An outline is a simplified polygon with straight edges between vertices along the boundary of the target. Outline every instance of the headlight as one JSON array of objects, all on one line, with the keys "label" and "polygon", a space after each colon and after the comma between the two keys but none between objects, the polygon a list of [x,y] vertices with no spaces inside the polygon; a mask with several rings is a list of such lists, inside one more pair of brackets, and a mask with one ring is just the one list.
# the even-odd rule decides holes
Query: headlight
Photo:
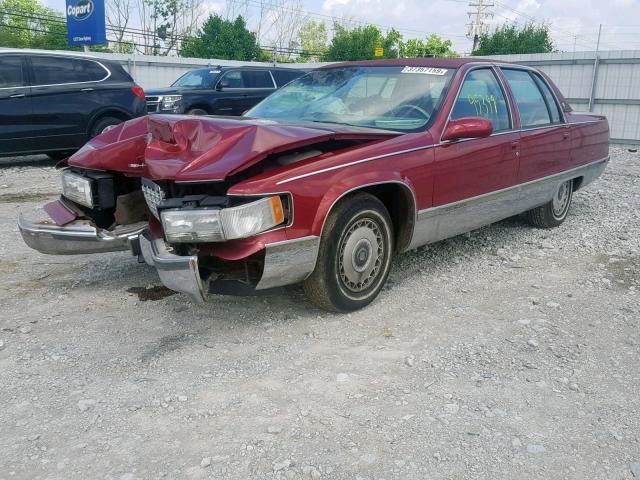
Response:
[{"label": "headlight", "polygon": [[195,209],[191,210],[177,209],[164,210],[160,213],[166,238],[171,243],[198,242],[216,242],[233,239],[244,238],[266,231],[284,222],[284,212],[280,197],[273,196],[235,207],[223,209]]},{"label": "headlight", "polygon": [[93,200],[92,183],[90,179],[73,173],[67,170],[62,172],[62,185],[63,195],[69,199],[82,205],[93,208],[94,204]]},{"label": "headlight", "polygon": [[166,95],[162,97],[162,110],[177,110],[182,99],[182,95]]}]

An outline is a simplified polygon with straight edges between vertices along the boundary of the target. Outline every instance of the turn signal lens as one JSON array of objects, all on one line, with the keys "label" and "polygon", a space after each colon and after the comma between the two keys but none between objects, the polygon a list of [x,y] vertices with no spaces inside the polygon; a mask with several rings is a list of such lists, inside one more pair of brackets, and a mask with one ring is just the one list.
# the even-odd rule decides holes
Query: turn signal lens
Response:
[{"label": "turn signal lens", "polygon": [[230,239],[245,238],[267,230],[284,222],[284,216],[282,203],[279,196],[277,196],[263,198],[253,202],[234,207],[221,210],[221,217],[225,238]]}]

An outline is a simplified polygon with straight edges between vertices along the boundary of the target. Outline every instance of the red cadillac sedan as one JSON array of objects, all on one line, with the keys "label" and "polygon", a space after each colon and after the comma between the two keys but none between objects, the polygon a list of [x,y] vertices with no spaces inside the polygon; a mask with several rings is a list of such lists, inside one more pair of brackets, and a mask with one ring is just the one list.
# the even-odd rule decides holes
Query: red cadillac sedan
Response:
[{"label": "red cadillac sedan", "polygon": [[383,287],[394,255],[522,213],[535,228],[554,228],[566,220],[573,194],[597,178],[608,164],[609,128],[604,116],[574,113],[554,84],[540,71],[525,66],[472,59],[399,59],[335,64],[311,72],[272,94],[242,117],[151,116],[126,122],[90,141],[62,165],[62,197],[44,207],[51,219],[35,223],[19,216],[19,227],[26,244],[43,253],[72,254],[127,250],[156,268],[164,285],[202,301],[215,292],[240,293],[302,282],[308,298],[316,305],[334,311],[349,311],[369,305]]}]

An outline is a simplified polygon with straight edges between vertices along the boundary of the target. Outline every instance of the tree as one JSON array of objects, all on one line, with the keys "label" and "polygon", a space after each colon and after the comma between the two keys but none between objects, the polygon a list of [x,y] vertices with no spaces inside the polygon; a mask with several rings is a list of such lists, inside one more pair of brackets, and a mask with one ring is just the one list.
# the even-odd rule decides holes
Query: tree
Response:
[{"label": "tree", "polygon": [[180,54],[185,57],[212,58],[227,59],[249,61],[264,58],[263,54],[256,41],[256,35],[246,28],[246,22],[242,16],[238,16],[234,21],[225,20],[217,15],[210,15],[201,28],[197,35],[185,38],[182,43]]},{"label": "tree", "polygon": [[376,25],[369,25],[362,27],[357,27],[350,30],[339,24],[334,24],[335,33],[325,55],[325,60],[330,61],[347,61],[356,60],[375,59],[375,48],[384,48],[384,58],[394,58],[398,57],[400,43],[403,36],[393,28],[385,35]]},{"label": "tree", "polygon": [[495,29],[493,33],[482,34],[479,39],[479,46],[471,55],[491,55],[514,54],[541,53],[549,53],[554,51],[554,45],[549,32],[548,26],[543,24],[539,25],[530,23],[521,27],[515,24],[505,24]]},{"label": "tree", "polygon": [[443,40],[435,34],[431,34],[426,40],[418,39],[410,39],[405,42],[400,42],[400,56],[404,58],[433,57],[458,57],[457,53],[451,49],[452,43],[450,40]]},{"label": "tree", "polygon": [[303,24],[298,33],[298,44],[302,52],[300,55],[302,61],[319,61],[326,52],[328,43],[328,36],[325,22],[316,22],[313,21]]},{"label": "tree", "polygon": [[177,48],[179,40],[184,36],[192,35],[197,25],[201,9],[201,0],[137,0],[137,12],[142,34],[142,40],[144,44],[143,53],[155,55],[167,55]]},{"label": "tree", "polygon": [[0,0],[0,46],[14,48],[72,49],[77,51],[77,47],[68,47],[67,42],[67,35],[66,20],[61,14],[41,5],[35,0]]}]

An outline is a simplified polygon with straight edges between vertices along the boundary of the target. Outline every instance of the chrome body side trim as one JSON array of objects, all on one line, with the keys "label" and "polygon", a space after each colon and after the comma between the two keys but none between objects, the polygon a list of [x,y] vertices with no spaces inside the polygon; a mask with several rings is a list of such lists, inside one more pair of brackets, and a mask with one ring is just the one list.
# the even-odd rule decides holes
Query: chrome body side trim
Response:
[{"label": "chrome body side trim", "polygon": [[580,187],[585,186],[597,178],[604,170],[610,157],[606,157],[597,161],[562,172],[504,189],[443,205],[422,210],[418,212],[416,225],[409,249],[446,239],[524,212],[544,204],[550,201],[560,185],[565,181],[574,178],[583,177]]},{"label": "chrome body side trim", "polygon": [[168,288],[175,291],[188,294],[193,297],[196,302],[201,303],[205,301],[208,289],[207,282],[203,281],[199,274],[198,261],[198,256],[179,256],[169,252],[164,241],[161,239],[154,238],[146,231],[139,236],[139,245],[141,254],[147,264],[155,267],[163,284]]},{"label": "chrome body side trim", "polygon": [[320,236],[308,236],[269,244],[265,248],[265,256],[262,276],[255,289],[259,290],[293,284],[306,279],[315,269],[320,243]]},{"label": "chrome body side trim", "polygon": [[344,164],[336,165],[315,171],[296,176],[277,182],[277,185],[288,183],[300,179],[319,174],[367,162],[398,155],[423,150],[434,148],[437,144],[432,144],[430,145],[426,145],[403,150],[370,157],[355,161],[349,162]]},{"label": "chrome body side trim", "polygon": [[58,226],[53,224],[33,223],[25,219],[21,213],[17,221],[20,232],[26,244],[33,249],[45,254],[63,254],[67,255],[93,253],[97,253],[128,250],[131,239],[136,237],[146,228],[146,221],[112,231],[100,229],[82,221],[76,221],[64,226]]}]

